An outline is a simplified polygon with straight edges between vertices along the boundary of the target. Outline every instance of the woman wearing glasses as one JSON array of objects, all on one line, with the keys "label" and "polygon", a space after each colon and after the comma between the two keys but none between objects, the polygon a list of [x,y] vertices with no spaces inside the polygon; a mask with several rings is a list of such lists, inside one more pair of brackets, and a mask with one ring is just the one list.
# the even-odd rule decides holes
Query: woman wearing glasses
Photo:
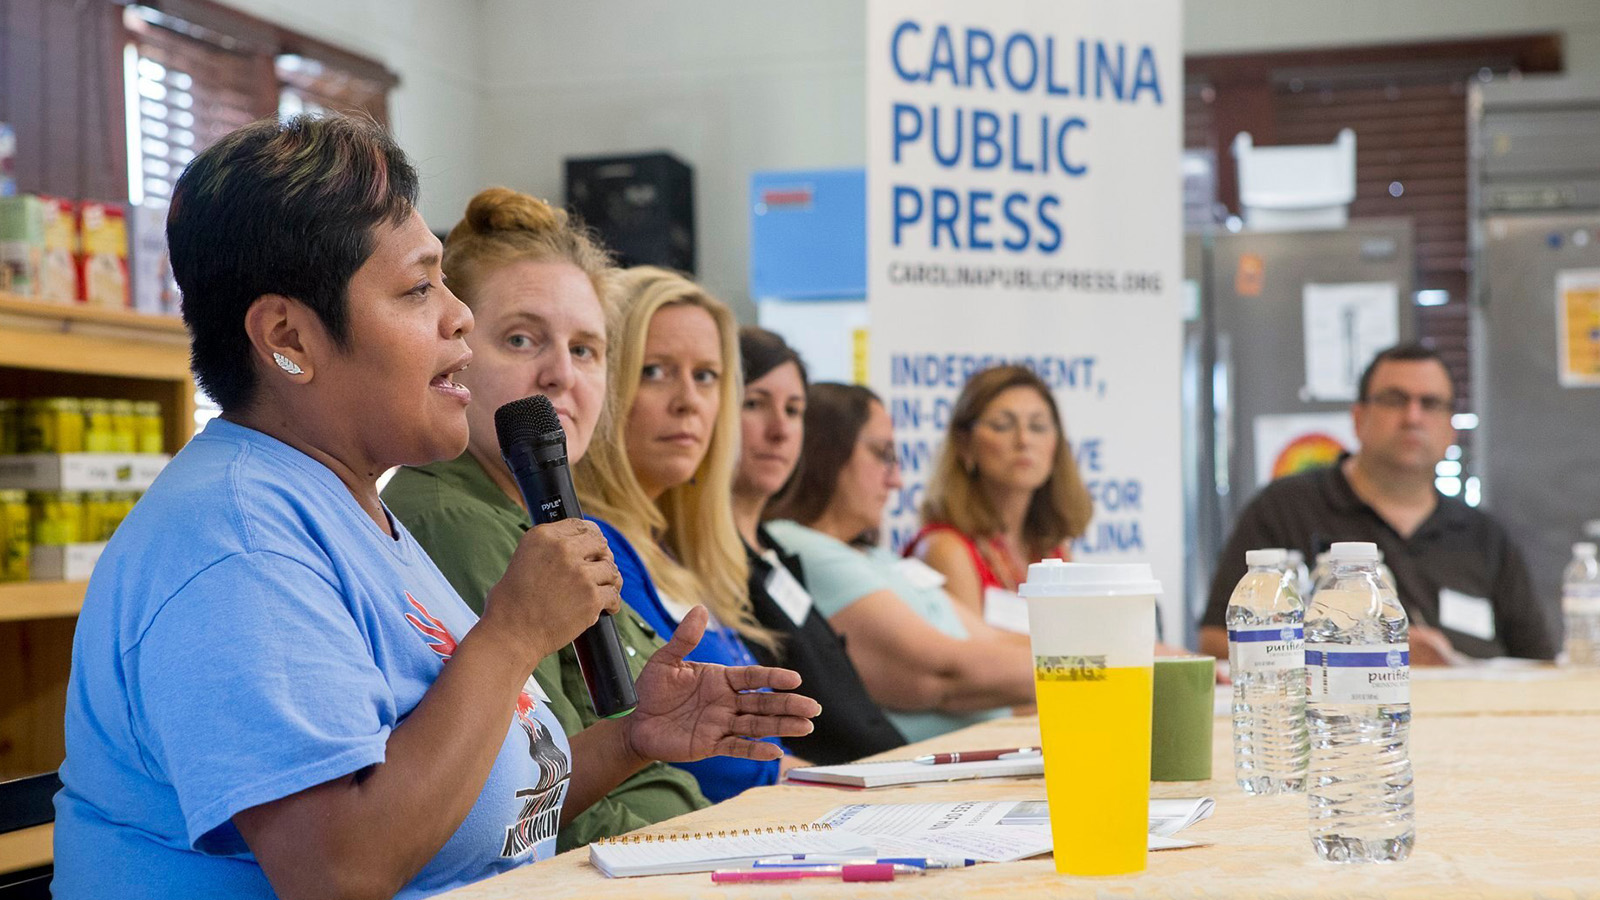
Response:
[{"label": "woman wearing glasses", "polygon": [[819,383],[807,392],[801,470],[774,503],[769,531],[776,542],[799,557],[813,601],[846,642],[847,651],[873,699],[883,706],[908,740],[918,741],[1004,713],[1006,708],[1033,702],[1033,673],[1027,640],[986,626],[972,610],[955,602],[939,586],[940,577],[916,560],[901,560],[874,543],[889,495],[901,485],[889,414],[875,394],[861,386]]},{"label": "woman wearing glasses", "polygon": [[1046,558],[1070,558],[1069,541],[1085,532],[1093,511],[1091,499],[1074,464],[1056,404],[1046,384],[1029,369],[1018,366],[998,366],[981,372],[968,381],[954,405],[948,436],[931,478],[923,511],[924,527],[906,548],[906,556],[915,556],[946,577],[944,588],[957,602],[993,622],[1019,624],[1016,614],[1023,608],[1015,593],[1026,578],[1028,564]]}]

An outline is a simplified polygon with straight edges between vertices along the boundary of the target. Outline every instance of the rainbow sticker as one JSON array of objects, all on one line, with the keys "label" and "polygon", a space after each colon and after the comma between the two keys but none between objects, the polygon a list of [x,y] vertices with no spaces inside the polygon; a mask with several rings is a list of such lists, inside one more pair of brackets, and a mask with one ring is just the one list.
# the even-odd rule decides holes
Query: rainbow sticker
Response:
[{"label": "rainbow sticker", "polygon": [[1345,449],[1341,442],[1329,435],[1321,432],[1311,432],[1292,439],[1277,456],[1272,464],[1272,479],[1330,466],[1336,462]]}]

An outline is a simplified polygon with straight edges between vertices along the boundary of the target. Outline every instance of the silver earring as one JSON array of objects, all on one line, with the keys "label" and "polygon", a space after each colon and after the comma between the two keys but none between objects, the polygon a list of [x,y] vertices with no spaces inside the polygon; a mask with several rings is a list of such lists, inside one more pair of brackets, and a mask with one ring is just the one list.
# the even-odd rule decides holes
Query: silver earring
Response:
[{"label": "silver earring", "polygon": [[275,362],[283,371],[290,375],[298,375],[303,373],[302,367],[287,357],[275,351],[272,355]]}]

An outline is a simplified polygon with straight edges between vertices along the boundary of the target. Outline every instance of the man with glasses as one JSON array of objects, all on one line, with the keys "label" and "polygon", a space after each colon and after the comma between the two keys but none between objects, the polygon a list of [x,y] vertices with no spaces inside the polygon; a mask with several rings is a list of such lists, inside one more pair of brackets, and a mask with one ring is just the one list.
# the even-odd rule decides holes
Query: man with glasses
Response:
[{"label": "man with glasses", "polygon": [[1225,657],[1228,648],[1223,619],[1230,594],[1245,571],[1245,551],[1276,546],[1303,551],[1309,561],[1338,541],[1372,541],[1380,548],[1411,621],[1412,664],[1447,664],[1462,657],[1509,656],[1551,660],[1558,650],[1554,613],[1535,600],[1522,556],[1503,529],[1486,514],[1434,489],[1435,467],[1457,438],[1451,419],[1455,400],[1450,372],[1436,351],[1411,343],[1380,352],[1364,372],[1351,412],[1360,449],[1329,468],[1282,478],[1263,488],[1244,510],[1218,562],[1200,632],[1201,651]]}]

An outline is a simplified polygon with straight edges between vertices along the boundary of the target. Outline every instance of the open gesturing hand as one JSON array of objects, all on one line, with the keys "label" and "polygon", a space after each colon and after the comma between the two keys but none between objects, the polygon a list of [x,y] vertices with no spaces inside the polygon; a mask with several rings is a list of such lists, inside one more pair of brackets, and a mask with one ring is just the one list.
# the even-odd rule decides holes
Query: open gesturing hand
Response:
[{"label": "open gesturing hand", "polygon": [[764,688],[785,691],[798,687],[802,678],[793,670],[756,666],[732,667],[687,661],[683,658],[696,647],[710,618],[704,607],[697,606],[686,615],[668,643],[655,652],[636,680],[638,706],[624,721],[630,750],[644,759],[683,763],[717,755],[769,760],[782,757],[782,749],[759,738],[801,736],[812,732],[810,719],[822,711],[818,702],[799,694],[759,692]]}]

